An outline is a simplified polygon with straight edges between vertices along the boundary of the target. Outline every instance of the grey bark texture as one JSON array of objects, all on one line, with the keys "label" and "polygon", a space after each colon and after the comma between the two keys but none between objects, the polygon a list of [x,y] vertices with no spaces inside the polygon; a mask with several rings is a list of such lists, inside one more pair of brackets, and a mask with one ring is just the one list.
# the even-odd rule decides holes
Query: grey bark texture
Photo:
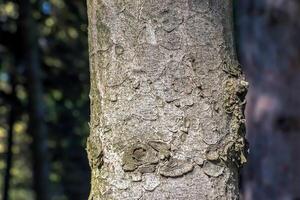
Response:
[{"label": "grey bark texture", "polygon": [[238,2],[239,20],[239,45],[241,60],[245,73],[250,85],[246,111],[247,125],[247,136],[250,146],[249,164],[247,166],[244,178],[245,200],[295,200],[300,199],[300,133],[300,125],[299,121],[300,117],[300,98],[299,94],[300,86],[300,45],[299,41],[300,29],[300,2],[297,0],[242,0]]},{"label": "grey bark texture", "polygon": [[89,199],[95,200],[124,199],[128,200],[137,199],[187,199],[191,200],[208,199],[238,199],[238,168],[245,162],[243,133],[244,119],[242,111],[247,84],[242,78],[234,53],[232,31],[232,1],[183,0],[88,0],[90,61],[91,67],[91,120],[90,124],[91,132],[87,142],[87,150],[92,171],[92,187]]}]

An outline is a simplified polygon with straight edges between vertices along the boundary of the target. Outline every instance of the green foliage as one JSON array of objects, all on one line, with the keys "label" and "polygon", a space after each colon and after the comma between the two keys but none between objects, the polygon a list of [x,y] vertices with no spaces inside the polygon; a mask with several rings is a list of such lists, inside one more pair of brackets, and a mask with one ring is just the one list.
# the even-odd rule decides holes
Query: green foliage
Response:
[{"label": "green foliage", "polygon": [[[72,1],[52,0],[42,0],[34,4],[35,9],[32,14],[38,27],[40,56],[46,113],[46,121],[49,138],[48,143],[50,149],[51,171],[49,178],[51,182],[51,192],[53,199],[86,199],[89,191],[89,170],[85,150],[85,143],[88,132],[89,102],[89,86],[87,32],[87,21],[85,1],[76,0]],[[5,168],[6,136],[8,127],[7,121],[10,103],[11,81],[12,75],[16,76],[16,91],[18,116],[15,125],[14,141],[12,178],[10,194],[12,200],[33,200],[32,180],[31,149],[30,150],[31,137],[27,132],[28,113],[27,106],[29,100],[26,88],[26,66],[17,66],[18,42],[20,38],[15,39],[18,28],[18,19],[19,13],[17,1],[0,1],[0,126],[0,190],[3,186],[3,180],[2,175]]]}]

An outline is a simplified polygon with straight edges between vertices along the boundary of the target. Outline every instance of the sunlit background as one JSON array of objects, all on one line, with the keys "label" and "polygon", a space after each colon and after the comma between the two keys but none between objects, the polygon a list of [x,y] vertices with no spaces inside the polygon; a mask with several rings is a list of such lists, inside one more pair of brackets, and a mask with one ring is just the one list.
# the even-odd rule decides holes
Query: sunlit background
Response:
[{"label": "sunlit background", "polygon": [[[87,36],[87,26],[86,5],[84,0],[70,0],[66,1],[60,0],[0,0],[0,190],[0,199],[3,199],[5,179],[9,153],[9,137],[10,133],[13,139],[12,158],[9,180],[9,200],[33,200],[35,195],[34,182],[34,172],[33,163],[45,162],[49,169],[46,173],[49,181],[49,196],[54,200],[61,200],[68,199],[73,200],[87,199],[89,191],[89,168],[84,146],[88,131],[89,109],[89,78]],[[43,119],[41,125],[47,134],[40,138],[31,134],[28,127],[31,112],[29,108],[32,104],[36,107],[40,106],[44,112]],[[25,54],[32,55],[37,68],[41,72],[34,75],[36,82],[41,86],[41,101],[37,104],[30,98],[35,90],[31,89],[32,79],[28,78],[30,73],[28,69],[29,60],[23,59]],[[42,152],[45,160],[38,159],[33,156],[37,148],[32,147],[34,139],[35,136],[40,140],[45,140],[49,151]],[[31,27],[20,34],[24,21],[20,10],[27,15]],[[26,50],[22,50],[23,43],[27,43]],[[24,35],[29,37],[23,39]]]}]

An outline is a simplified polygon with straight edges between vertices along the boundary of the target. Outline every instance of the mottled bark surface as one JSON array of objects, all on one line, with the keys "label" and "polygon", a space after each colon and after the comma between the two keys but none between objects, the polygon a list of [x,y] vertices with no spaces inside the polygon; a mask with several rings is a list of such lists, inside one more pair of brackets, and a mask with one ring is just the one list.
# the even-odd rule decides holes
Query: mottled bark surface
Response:
[{"label": "mottled bark surface", "polygon": [[297,0],[243,0],[238,3],[239,19],[239,29],[241,60],[248,80],[250,84],[247,107],[247,135],[250,145],[250,152],[249,163],[245,173],[244,182],[246,199],[263,200],[295,200],[300,198],[300,137],[299,133],[300,129],[300,98],[299,94],[300,84],[300,42],[299,38],[300,32],[300,2]]},{"label": "mottled bark surface", "polygon": [[94,200],[123,199],[187,199],[191,200],[208,199],[238,199],[238,169],[244,161],[243,119],[242,106],[247,83],[240,79],[240,72],[233,52],[232,31],[232,10],[230,1],[166,0],[88,0],[90,57],[91,69],[91,134],[88,140],[87,149],[92,170],[92,187],[90,198]]}]

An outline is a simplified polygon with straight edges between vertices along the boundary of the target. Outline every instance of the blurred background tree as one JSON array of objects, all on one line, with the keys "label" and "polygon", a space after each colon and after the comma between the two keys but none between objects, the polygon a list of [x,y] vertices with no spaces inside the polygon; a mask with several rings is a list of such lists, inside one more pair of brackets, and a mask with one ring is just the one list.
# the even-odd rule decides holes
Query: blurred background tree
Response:
[{"label": "blurred background tree", "polygon": [[[1,190],[0,199],[4,199],[5,189],[9,181],[9,200],[47,199],[87,199],[89,191],[90,179],[89,168],[84,147],[88,130],[89,102],[88,98],[89,90],[88,56],[87,39],[87,21],[85,1],[81,0],[0,0],[0,177],[0,186]],[[10,175],[9,177],[7,171],[11,164]],[[11,148],[12,154],[9,153]]]}]

